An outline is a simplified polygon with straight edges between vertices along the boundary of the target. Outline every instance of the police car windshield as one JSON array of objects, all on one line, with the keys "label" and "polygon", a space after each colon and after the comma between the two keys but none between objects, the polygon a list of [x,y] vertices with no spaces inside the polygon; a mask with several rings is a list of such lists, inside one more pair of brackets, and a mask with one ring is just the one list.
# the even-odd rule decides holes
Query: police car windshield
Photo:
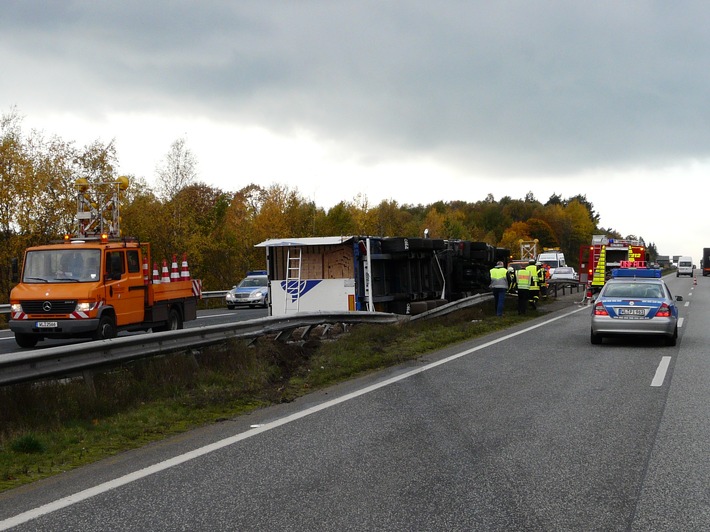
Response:
[{"label": "police car windshield", "polygon": [[603,294],[604,297],[631,298],[664,298],[660,284],[654,283],[614,283],[607,286]]},{"label": "police car windshield", "polygon": [[254,287],[267,286],[267,277],[247,277],[240,282],[239,287]]}]

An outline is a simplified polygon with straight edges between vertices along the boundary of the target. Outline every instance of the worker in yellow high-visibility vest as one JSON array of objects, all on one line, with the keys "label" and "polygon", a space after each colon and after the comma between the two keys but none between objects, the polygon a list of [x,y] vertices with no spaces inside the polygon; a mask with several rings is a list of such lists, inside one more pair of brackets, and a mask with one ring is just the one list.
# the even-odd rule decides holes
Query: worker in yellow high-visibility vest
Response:
[{"label": "worker in yellow high-visibility vest", "polygon": [[494,300],[494,309],[497,316],[502,316],[504,308],[505,295],[508,288],[507,271],[502,261],[498,261],[495,267],[490,270],[490,279],[491,277],[490,288],[492,289]]},{"label": "worker in yellow high-visibility vest", "polygon": [[526,314],[529,298],[529,290],[531,282],[531,276],[529,271],[525,268],[521,268],[515,271],[517,287],[518,295],[518,314]]},{"label": "worker in yellow high-visibility vest", "polygon": [[530,283],[529,294],[529,298],[530,304],[533,309],[536,309],[536,306],[539,299],[540,288],[539,283],[538,273],[538,269],[536,265],[535,260],[531,259],[526,269],[530,274],[531,278]]}]

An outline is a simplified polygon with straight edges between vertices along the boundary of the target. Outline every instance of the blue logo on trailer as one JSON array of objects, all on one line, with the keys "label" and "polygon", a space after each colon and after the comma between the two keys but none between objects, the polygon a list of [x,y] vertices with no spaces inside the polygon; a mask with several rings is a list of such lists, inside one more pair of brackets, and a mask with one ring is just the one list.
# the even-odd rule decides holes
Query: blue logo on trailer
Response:
[{"label": "blue logo on trailer", "polygon": [[300,281],[294,280],[288,281],[281,281],[281,288],[285,291],[287,299],[290,296],[291,302],[295,302],[299,298],[308,292],[320,283],[322,280],[304,280]]}]

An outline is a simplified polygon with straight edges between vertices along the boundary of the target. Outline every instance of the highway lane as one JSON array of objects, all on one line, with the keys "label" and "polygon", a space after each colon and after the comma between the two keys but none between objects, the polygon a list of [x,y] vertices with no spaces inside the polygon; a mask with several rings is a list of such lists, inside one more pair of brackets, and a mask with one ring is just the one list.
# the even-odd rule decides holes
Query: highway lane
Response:
[{"label": "highway lane", "polygon": [[[688,280],[668,279],[675,293],[686,297],[680,340],[676,347],[663,347],[654,342],[618,340],[593,347],[589,342],[589,307],[571,307],[522,326],[433,354],[423,360],[388,370],[246,417],[222,423],[0,496],[0,528],[18,522],[17,530],[107,530],[144,528],[154,530],[373,530],[709,530],[707,468],[708,445],[707,380],[710,369],[701,348],[708,334],[703,314],[710,305],[710,279],[700,279],[698,288]],[[670,358],[665,374],[657,378],[666,356]]]},{"label": "highway lane", "polygon": [[699,275],[696,286],[686,278],[666,278],[673,292],[684,297],[684,308],[693,310],[684,314],[682,346],[674,362],[672,383],[670,387],[663,417],[659,425],[653,450],[642,489],[633,530],[710,530],[710,398],[710,358],[707,347],[710,342],[707,317],[710,313],[710,279]]},{"label": "highway lane", "polygon": [[[267,309],[252,309],[248,308],[233,310],[229,310],[225,308],[214,308],[216,309],[202,310],[198,311],[197,320],[189,321],[184,324],[185,328],[189,328],[224,323],[254,319],[267,316]],[[29,351],[19,347],[14,340],[14,334],[8,329],[0,330],[0,356],[5,353],[22,352]],[[52,346],[67,345],[74,343],[90,341],[85,339],[55,340],[50,339],[39,342],[36,348],[40,349]],[[119,336],[130,334],[146,334],[144,333],[131,333],[121,332]]]}]

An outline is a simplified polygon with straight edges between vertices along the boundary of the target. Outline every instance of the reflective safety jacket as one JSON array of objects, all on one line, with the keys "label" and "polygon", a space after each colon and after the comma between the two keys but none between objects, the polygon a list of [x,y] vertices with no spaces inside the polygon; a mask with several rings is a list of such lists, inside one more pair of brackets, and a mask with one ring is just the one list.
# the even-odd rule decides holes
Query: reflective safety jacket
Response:
[{"label": "reflective safety jacket", "polygon": [[501,266],[499,267],[495,267],[490,270],[490,275],[491,279],[490,288],[508,289],[507,273],[507,269]]},{"label": "reflective safety jacket", "polygon": [[529,264],[526,269],[530,274],[531,278],[530,285],[530,290],[539,290],[538,267],[533,264]]},{"label": "reflective safety jacket", "polygon": [[531,278],[530,271],[526,269],[520,269],[516,271],[516,278],[519,291],[520,290],[529,290],[531,283]]}]

